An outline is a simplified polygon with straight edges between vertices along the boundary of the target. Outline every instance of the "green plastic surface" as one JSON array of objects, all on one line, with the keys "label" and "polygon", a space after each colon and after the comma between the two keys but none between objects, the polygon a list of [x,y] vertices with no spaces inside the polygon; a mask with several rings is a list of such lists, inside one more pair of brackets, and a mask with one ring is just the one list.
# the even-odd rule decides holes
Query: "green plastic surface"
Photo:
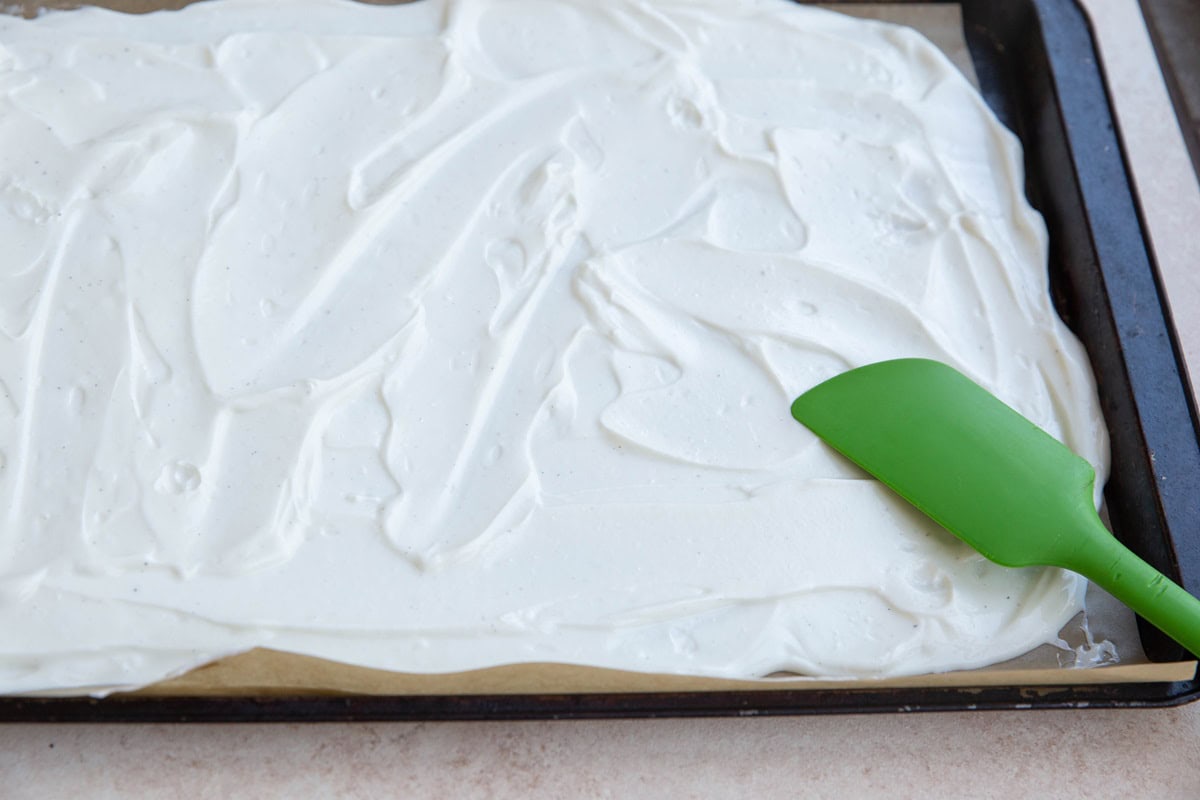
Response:
[{"label": "green plastic surface", "polygon": [[1094,471],[1086,461],[952,367],[926,359],[900,359],[854,369],[818,385],[795,400],[791,414],[823,440],[993,562],[1010,567],[1041,565],[1063,567],[1087,577],[1195,654],[1200,654],[1200,602],[1125,547],[1104,527],[1093,505]]}]

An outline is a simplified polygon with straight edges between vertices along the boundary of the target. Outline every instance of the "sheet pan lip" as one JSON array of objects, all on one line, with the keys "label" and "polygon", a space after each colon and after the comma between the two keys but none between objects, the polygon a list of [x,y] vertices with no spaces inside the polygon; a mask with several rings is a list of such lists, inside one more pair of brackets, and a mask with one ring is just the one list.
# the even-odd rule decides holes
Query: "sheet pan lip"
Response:
[{"label": "sheet pan lip", "polygon": [[[288,695],[256,697],[178,697],[38,698],[0,697],[0,722],[255,722],[433,720],[593,719],[717,716],[771,716],[805,714],[886,713],[980,710],[1117,708],[1174,707],[1200,699],[1200,677],[1185,682],[964,688],[798,690],[579,694],[375,696],[360,695]],[[1193,433],[1197,426],[1196,398],[1191,397],[1176,334],[1145,233],[1143,213],[1137,203],[1126,155],[1117,136],[1106,75],[1096,54],[1094,26],[1079,0],[1011,0],[1004,4],[1011,15],[1023,15],[1035,24],[1028,31],[1047,52],[1052,81],[1058,90],[1068,66],[1090,65],[1100,89],[1072,99],[1072,106],[1087,105],[1092,116],[1100,115],[1117,146],[1112,154],[1119,172],[1118,200],[1127,200],[1133,207],[1132,225],[1138,239],[1126,245],[1140,248],[1153,281],[1163,329],[1152,332],[1167,342]],[[825,0],[824,5],[907,4],[962,5],[966,24],[966,9],[989,0]],[[1069,148],[1075,145],[1071,130],[1080,124],[1056,95],[1057,112],[1066,130]],[[1185,585],[1200,586],[1200,571],[1183,575]],[[1047,43],[1045,25],[1048,20],[1059,38]],[[1200,552],[1200,542],[1188,542],[1190,549]],[[1186,532],[1200,539],[1200,528]],[[1091,211],[1083,196],[1084,213]],[[4,3],[3,10],[21,4]]]},{"label": "sheet pan lip", "polygon": [[74,698],[16,698],[0,700],[0,722],[86,723],[239,722],[507,721],[511,720],[716,717],[766,717],[795,715],[1068,709],[1163,708],[1193,702],[1200,691],[1195,680],[1185,682],[1059,687],[930,688],[914,692],[891,690],[852,689],[823,691],[640,693],[499,695],[431,695],[425,696],[303,695],[270,697]]}]

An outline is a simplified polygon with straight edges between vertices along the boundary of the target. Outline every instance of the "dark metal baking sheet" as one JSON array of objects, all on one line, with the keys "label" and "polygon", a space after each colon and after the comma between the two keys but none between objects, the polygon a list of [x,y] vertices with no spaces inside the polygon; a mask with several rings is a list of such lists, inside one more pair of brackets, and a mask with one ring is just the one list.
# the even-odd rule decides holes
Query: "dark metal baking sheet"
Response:
[{"label": "dark metal baking sheet", "polygon": [[[1082,340],[1092,361],[1111,438],[1113,470],[1105,494],[1113,531],[1132,549],[1194,594],[1200,594],[1200,460],[1196,408],[1133,191],[1088,20],[1075,0],[947,0],[961,5],[967,42],[983,95],[1002,121],[1023,140],[1029,199],[1044,215],[1051,239],[1050,270],[1053,295],[1063,317]],[[980,709],[1166,706],[1200,698],[1200,679],[1179,682],[1042,687],[843,689],[826,690],[534,695],[218,697],[0,698],[0,721],[283,721],[646,717],[891,712]],[[1142,623],[1142,646],[1153,661],[1186,659],[1182,649]]]}]

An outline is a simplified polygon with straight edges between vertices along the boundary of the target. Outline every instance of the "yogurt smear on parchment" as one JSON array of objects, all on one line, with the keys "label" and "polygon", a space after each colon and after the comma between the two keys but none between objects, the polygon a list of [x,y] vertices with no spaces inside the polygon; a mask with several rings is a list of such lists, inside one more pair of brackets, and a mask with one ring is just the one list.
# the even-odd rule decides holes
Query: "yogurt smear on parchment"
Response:
[{"label": "yogurt smear on parchment", "polygon": [[1007,570],[991,565],[890,497],[789,418],[792,397],[850,366],[904,355],[937,358],[962,369],[1106,471],[1107,443],[1084,354],[1050,306],[1044,225],[1023,198],[1019,146],[945,57],[913,31],[774,1],[429,0],[393,8],[324,1],[220,0],[136,18],[92,9],[0,23],[0,635],[0,691],[99,692],[142,684],[257,645],[398,671],[442,672],[515,662],[563,662],[644,671],[737,677],[773,674],[883,676],[989,665],[1049,642],[1081,606],[1083,581],[1057,570]]}]

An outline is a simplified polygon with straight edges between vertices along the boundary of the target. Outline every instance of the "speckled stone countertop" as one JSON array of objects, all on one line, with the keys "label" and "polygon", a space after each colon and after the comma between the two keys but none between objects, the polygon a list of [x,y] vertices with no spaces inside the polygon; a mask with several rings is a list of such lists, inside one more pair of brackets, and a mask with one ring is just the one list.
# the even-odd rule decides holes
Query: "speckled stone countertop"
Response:
[{"label": "speckled stone countertop", "polygon": [[[0,798],[18,798],[403,797],[867,797],[1200,798],[1200,703],[1165,710],[1001,712],[744,719],[502,723],[138,726],[0,725]],[[1200,378],[1200,212],[1200,194],[1136,0],[1083,0],[1091,14],[1148,227],[1193,379]]]}]

